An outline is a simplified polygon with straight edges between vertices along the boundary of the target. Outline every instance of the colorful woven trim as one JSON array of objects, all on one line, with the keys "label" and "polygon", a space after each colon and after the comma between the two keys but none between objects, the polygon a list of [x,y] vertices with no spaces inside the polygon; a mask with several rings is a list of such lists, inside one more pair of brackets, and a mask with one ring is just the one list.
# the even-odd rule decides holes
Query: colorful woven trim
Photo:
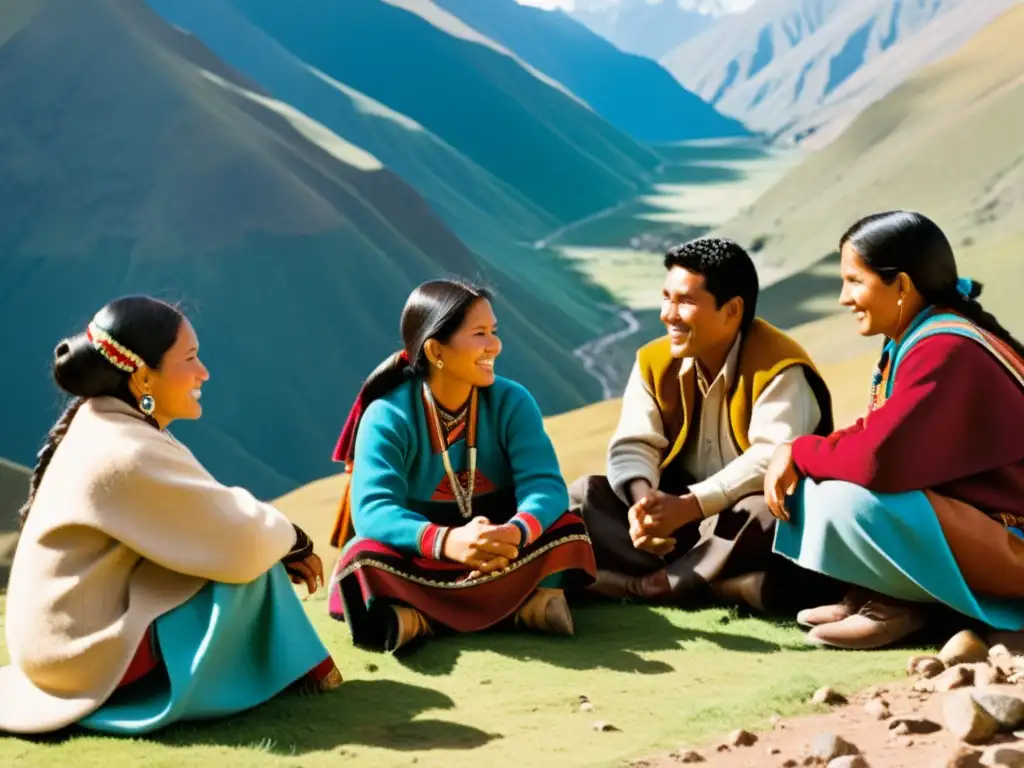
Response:
[{"label": "colorful woven trim", "polygon": [[96,350],[113,365],[119,369],[128,373],[133,373],[144,365],[143,359],[138,355],[132,352],[114,339],[108,332],[101,328],[94,322],[90,322],[86,332],[87,337]]},{"label": "colorful woven trim", "polygon": [[518,524],[525,534],[523,544],[530,544],[537,540],[543,532],[543,527],[538,519],[528,512],[520,511],[509,521],[515,524]]},{"label": "colorful woven trim", "polygon": [[419,538],[419,550],[423,556],[437,560],[443,559],[443,546],[448,528],[444,526],[428,523],[423,529]]}]

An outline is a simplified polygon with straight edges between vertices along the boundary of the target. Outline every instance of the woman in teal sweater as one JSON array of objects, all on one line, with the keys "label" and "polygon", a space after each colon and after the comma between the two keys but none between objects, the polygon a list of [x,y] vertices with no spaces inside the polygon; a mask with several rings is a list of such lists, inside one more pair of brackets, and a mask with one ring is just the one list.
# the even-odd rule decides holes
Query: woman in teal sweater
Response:
[{"label": "woman in teal sweater", "polygon": [[342,504],[341,525],[346,529],[349,509],[355,536],[345,547],[330,583],[330,610],[333,617],[347,621],[356,644],[393,651],[416,639],[441,631],[474,632],[505,622],[545,632],[572,635],[573,624],[562,586],[590,583],[596,570],[592,550],[581,518],[568,512],[568,494],[537,404],[524,386],[495,375],[495,361],[502,349],[488,293],[472,286],[445,280],[425,283],[412,293],[400,318],[404,350],[390,357],[369,376],[349,415],[334,455],[351,473],[347,504]]}]

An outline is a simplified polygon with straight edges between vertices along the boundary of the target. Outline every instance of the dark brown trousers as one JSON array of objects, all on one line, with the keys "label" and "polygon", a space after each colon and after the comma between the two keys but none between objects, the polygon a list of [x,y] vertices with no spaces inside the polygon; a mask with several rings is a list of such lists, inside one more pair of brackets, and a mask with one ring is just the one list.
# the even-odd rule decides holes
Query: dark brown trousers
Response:
[{"label": "dark brown trousers", "polygon": [[598,568],[635,576],[643,576],[665,568],[672,592],[672,601],[685,604],[711,601],[709,583],[761,570],[766,574],[762,597],[763,606],[767,612],[793,615],[803,608],[814,607],[838,601],[846,591],[843,586],[829,577],[803,569],[785,557],[772,553],[776,520],[771,514],[763,495],[750,495],[715,516],[686,526],[675,532],[676,548],[666,556],[660,557],[635,548],[629,534],[628,507],[614,492],[605,476],[586,476],[575,482],[570,489],[571,508],[582,515],[592,541]]}]

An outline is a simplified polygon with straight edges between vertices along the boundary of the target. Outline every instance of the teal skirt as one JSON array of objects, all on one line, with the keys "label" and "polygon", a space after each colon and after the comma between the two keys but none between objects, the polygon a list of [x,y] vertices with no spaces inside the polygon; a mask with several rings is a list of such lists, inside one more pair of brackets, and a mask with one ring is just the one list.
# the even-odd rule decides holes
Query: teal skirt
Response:
[{"label": "teal skirt", "polygon": [[894,598],[921,603],[940,603],[997,629],[1015,631],[1024,628],[1024,600],[988,596],[976,593],[965,582],[934,511],[925,494],[919,491],[895,494],[877,494],[847,482],[803,480],[788,502],[790,522],[780,522],[776,527],[774,550],[803,567]]},{"label": "teal skirt", "polygon": [[189,601],[157,619],[153,626],[163,666],[135,682],[118,689],[104,705],[78,723],[84,728],[109,734],[136,735],[148,733],[180,721],[218,718],[238,713],[265,702],[330,658],[318,636],[282,565],[277,565],[255,581],[244,584],[209,583]]}]

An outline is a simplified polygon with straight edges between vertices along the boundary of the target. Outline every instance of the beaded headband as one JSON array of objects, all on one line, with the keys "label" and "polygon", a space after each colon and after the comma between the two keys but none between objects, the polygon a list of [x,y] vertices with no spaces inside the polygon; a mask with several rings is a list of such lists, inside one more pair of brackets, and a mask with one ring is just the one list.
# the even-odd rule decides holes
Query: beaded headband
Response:
[{"label": "beaded headband", "polygon": [[128,373],[133,373],[144,365],[143,359],[138,355],[132,352],[114,339],[108,332],[101,328],[93,321],[89,325],[86,332],[87,337],[97,351],[114,366]]}]

